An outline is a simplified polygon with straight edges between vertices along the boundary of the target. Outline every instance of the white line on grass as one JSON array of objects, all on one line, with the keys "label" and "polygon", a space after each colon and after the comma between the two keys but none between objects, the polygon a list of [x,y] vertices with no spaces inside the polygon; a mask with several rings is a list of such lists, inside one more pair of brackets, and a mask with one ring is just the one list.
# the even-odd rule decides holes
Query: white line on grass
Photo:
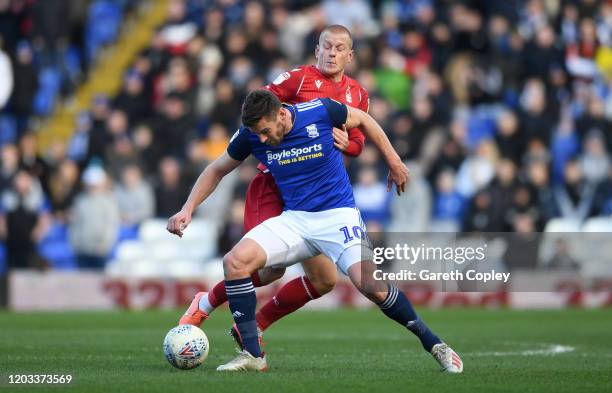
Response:
[{"label": "white line on grass", "polygon": [[520,351],[510,351],[480,352],[470,353],[464,354],[467,356],[479,357],[498,356],[552,356],[565,353],[573,352],[576,347],[554,344],[541,349],[535,349]]}]

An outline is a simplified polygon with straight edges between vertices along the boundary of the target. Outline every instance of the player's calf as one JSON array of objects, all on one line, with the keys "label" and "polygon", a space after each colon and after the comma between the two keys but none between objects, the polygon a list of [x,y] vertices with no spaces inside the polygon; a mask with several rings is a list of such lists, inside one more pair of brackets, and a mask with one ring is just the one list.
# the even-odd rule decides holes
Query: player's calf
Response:
[{"label": "player's calf", "polygon": [[269,284],[282,278],[285,273],[286,269],[282,267],[281,268],[277,267],[264,267],[257,272],[258,277],[259,281],[259,285],[255,286],[265,286]]},{"label": "player's calf", "polygon": [[417,315],[412,305],[404,293],[394,286],[381,281],[374,280],[372,273],[376,266],[370,261],[362,261],[351,266],[348,272],[352,282],[365,296],[376,304],[386,316],[404,326],[419,338],[423,347],[426,351],[431,352],[436,344],[441,344],[442,342]]},{"label": "player's calf", "polygon": [[242,239],[224,258],[225,286],[231,313],[241,337],[246,351],[253,357],[257,358],[263,356],[259,344],[257,326],[255,315],[256,301],[255,291],[250,274],[265,264],[266,254],[262,247],[251,239]]},{"label": "player's calf", "polygon": [[322,254],[321,254],[302,262],[302,265],[310,284],[320,296],[322,296],[331,291],[335,287],[337,280],[337,270],[336,266],[329,258]]}]

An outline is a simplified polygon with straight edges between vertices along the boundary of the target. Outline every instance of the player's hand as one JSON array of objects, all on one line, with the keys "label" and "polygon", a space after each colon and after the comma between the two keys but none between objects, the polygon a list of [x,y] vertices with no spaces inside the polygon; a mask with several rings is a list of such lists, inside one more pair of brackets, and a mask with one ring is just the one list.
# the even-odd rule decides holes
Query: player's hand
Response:
[{"label": "player's hand", "polygon": [[334,127],[333,130],[334,146],[340,150],[341,151],[345,151],[349,145],[349,138],[346,126],[343,125],[343,126],[342,130]]},{"label": "player's hand", "polygon": [[169,232],[174,234],[182,238],[183,232],[188,226],[192,219],[192,214],[184,210],[182,210],[177,213],[171,217],[170,217],[168,222],[167,229]]},{"label": "player's hand", "polygon": [[409,178],[409,170],[406,165],[399,161],[399,163],[391,166],[388,176],[387,183],[387,191],[390,192],[393,184],[395,184],[398,197],[404,190],[405,192],[405,187],[408,182]]}]

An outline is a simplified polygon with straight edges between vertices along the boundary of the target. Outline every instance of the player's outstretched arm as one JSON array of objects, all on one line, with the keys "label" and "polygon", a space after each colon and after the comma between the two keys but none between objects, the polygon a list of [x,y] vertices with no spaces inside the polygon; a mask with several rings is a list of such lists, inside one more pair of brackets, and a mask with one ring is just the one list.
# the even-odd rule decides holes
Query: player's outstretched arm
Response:
[{"label": "player's outstretched arm", "polygon": [[189,224],[194,210],[214,191],[221,180],[230,172],[240,165],[241,161],[234,160],[225,152],[224,154],[205,168],[196,181],[189,195],[187,200],[180,211],[171,217],[168,222],[167,230],[172,233],[182,237],[183,231]]},{"label": "player's outstretched arm", "polygon": [[386,134],[377,122],[368,114],[359,109],[347,106],[347,119],[345,124],[346,128],[360,128],[364,133],[377,147],[381,152],[390,169],[389,175],[387,181],[387,190],[391,191],[392,184],[396,184],[396,187],[398,195],[405,191],[405,187],[408,180],[409,169],[404,165],[399,156],[392,146]]}]

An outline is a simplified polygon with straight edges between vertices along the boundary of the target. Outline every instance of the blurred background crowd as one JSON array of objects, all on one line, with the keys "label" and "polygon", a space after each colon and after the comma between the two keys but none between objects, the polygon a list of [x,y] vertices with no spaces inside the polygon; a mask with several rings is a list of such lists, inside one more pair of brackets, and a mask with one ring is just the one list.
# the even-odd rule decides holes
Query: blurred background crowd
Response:
[{"label": "blurred background crowd", "polygon": [[[346,71],[370,92],[370,114],[382,125],[399,154],[411,169],[411,182],[406,194],[398,198],[386,192],[386,170],[376,149],[369,145],[348,167],[357,203],[370,231],[441,231],[542,232],[553,219],[566,219],[578,223],[612,213],[612,0],[333,0],[317,1],[169,0],[166,22],[156,30],[148,48],[138,54],[124,74],[121,91],[115,96],[97,95],[86,112],[77,114],[71,139],[41,151],[37,144],[37,125],[52,113],[56,101],[69,99],[87,75],[100,49],[118,39],[124,23],[147,0],[0,0],[0,69],[4,61],[13,72],[0,72],[0,89],[13,85],[11,97],[0,115],[1,166],[0,171],[0,259],[5,266],[71,269],[78,267],[103,267],[115,254],[119,243],[139,238],[139,226],[151,219],[165,220],[180,208],[200,171],[223,152],[239,123],[239,105],[248,92],[271,82],[281,73],[301,64],[313,64],[318,35],[327,24],[342,24],[353,32],[355,58]],[[217,254],[223,254],[241,237],[245,189],[255,173],[255,162],[250,162],[223,182],[215,195],[197,213],[217,227]]]}]

